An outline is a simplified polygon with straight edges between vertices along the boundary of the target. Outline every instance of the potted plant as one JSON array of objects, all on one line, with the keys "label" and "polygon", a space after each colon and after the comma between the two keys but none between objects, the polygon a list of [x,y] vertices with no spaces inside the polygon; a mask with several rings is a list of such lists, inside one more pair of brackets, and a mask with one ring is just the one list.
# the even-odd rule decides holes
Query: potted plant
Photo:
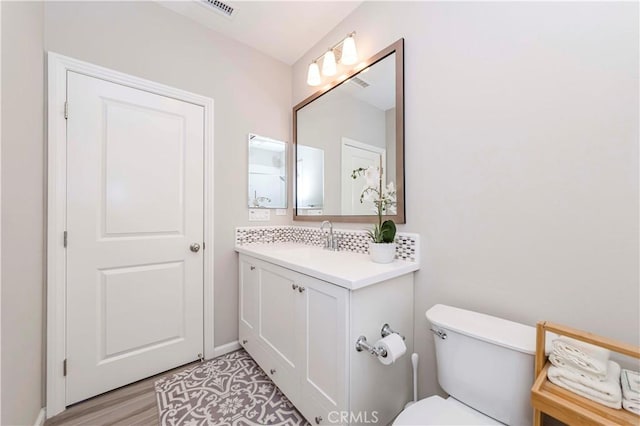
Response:
[{"label": "potted plant", "polygon": [[372,261],[379,263],[389,263],[393,261],[395,257],[396,247],[395,241],[396,229],[395,223],[391,220],[383,220],[383,214],[387,213],[391,207],[396,205],[396,191],[392,181],[384,187],[383,182],[383,178],[380,167],[371,166],[367,168],[359,168],[352,171],[351,178],[356,179],[360,176],[364,176],[366,180],[366,184],[361,193],[360,198],[360,202],[371,201],[374,205],[374,209],[378,218],[378,222],[374,226],[372,230],[367,231],[372,241],[370,242],[369,251]]}]

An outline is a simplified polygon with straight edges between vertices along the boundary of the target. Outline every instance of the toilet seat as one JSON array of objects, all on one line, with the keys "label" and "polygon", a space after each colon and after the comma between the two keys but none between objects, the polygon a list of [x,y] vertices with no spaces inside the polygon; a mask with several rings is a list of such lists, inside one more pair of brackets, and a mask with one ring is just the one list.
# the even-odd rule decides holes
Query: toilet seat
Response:
[{"label": "toilet seat", "polygon": [[421,400],[413,404],[399,414],[392,425],[419,425],[423,426],[432,425],[501,425],[503,424],[465,405],[451,397],[444,399],[436,395]]}]

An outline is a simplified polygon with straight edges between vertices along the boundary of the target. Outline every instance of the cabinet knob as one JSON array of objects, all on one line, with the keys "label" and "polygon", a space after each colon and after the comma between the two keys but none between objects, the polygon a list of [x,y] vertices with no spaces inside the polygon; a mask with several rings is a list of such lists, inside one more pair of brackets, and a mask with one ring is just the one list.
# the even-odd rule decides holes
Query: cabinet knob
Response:
[{"label": "cabinet knob", "polygon": [[298,289],[298,285],[294,283],[293,285],[292,283],[292,289],[294,290]]},{"label": "cabinet knob", "polygon": [[272,375],[276,373],[276,369],[270,369],[270,374],[272,374]]},{"label": "cabinet knob", "polygon": [[316,416],[315,418],[315,422],[316,424],[320,424],[322,422],[323,418],[320,416]]},{"label": "cabinet knob", "polygon": [[242,344],[247,344],[248,342],[248,340],[247,339],[243,339],[242,342]]},{"label": "cabinet knob", "polygon": [[301,286],[299,286],[298,291],[301,293],[305,291],[305,287]]},{"label": "cabinet knob", "polygon": [[250,266],[250,270],[253,270],[251,271],[255,270],[255,266]]}]

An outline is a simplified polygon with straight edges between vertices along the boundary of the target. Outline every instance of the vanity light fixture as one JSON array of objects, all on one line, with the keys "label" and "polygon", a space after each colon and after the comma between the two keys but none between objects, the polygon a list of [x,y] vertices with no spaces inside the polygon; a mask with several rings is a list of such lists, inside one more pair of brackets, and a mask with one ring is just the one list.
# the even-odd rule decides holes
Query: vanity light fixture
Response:
[{"label": "vanity light fixture", "polygon": [[325,54],[323,58],[322,74],[326,76],[332,76],[336,74],[337,68],[334,51],[330,48]]},{"label": "vanity light fixture", "polygon": [[307,84],[310,86],[317,86],[321,83],[321,79],[319,67],[316,61],[314,61],[309,67],[308,71],[307,80]]},{"label": "vanity light fixture", "polygon": [[355,32],[349,34],[348,37],[343,40],[343,43],[341,59],[341,63],[345,65],[352,65],[356,63],[358,59],[357,51],[354,38]]},{"label": "vanity light fixture", "polygon": [[355,42],[355,30],[347,35],[347,37],[330,48],[322,55],[313,60],[308,69],[307,80],[307,84],[311,86],[317,86],[321,84],[321,77],[318,63],[322,58],[322,75],[327,76],[334,76],[337,72],[336,52],[340,54],[340,63],[344,65],[350,65],[354,64],[358,61],[358,57]]}]

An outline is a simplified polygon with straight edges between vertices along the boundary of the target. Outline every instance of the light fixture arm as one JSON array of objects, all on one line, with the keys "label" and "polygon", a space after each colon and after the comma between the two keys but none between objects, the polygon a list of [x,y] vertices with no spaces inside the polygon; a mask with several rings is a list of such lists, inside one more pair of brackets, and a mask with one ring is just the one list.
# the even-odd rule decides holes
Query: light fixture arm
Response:
[{"label": "light fixture arm", "polygon": [[[354,36],[357,32],[353,31],[346,36],[346,37],[335,44],[322,54],[314,59],[309,66],[307,74],[307,84],[311,86],[317,86],[321,84],[322,79],[318,62],[322,60],[322,75],[327,76],[331,76],[335,75],[337,71],[336,64],[335,49],[341,45],[343,46],[340,59],[343,65],[353,65],[357,60],[357,55]],[[349,43],[345,42],[349,39]]]},{"label": "light fixture arm", "polygon": [[[336,49],[339,46],[344,43],[344,42],[347,38],[352,37],[356,35],[356,31],[352,31],[351,33],[347,34],[347,36],[343,39],[338,42],[328,49],[326,50],[328,51],[332,51]],[[326,51],[311,61],[311,63],[317,62],[325,56]]]}]

